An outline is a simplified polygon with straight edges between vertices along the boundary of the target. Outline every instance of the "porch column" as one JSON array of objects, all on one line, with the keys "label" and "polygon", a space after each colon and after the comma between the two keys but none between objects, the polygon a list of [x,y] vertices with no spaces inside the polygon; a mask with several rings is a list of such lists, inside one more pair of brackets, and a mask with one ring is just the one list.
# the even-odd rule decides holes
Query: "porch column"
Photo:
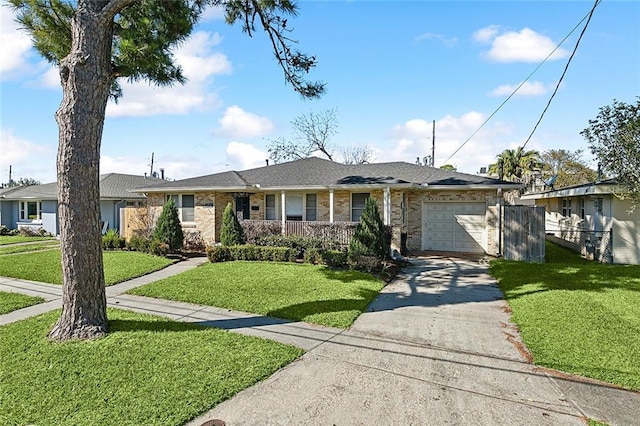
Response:
[{"label": "porch column", "polygon": [[282,234],[285,235],[286,233],[286,200],[285,191],[281,191],[281,218]]},{"label": "porch column", "polygon": [[383,220],[385,225],[391,225],[391,196],[390,189],[391,188],[388,187],[384,188],[383,199]]},{"label": "porch column", "polygon": [[334,190],[330,188],[329,193],[329,222],[332,223],[334,222]]}]

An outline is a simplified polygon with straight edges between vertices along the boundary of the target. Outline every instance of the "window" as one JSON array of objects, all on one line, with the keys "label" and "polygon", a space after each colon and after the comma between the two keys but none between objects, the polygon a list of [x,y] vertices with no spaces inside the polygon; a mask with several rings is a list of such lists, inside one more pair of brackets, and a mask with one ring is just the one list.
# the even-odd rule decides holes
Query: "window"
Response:
[{"label": "window", "polygon": [[564,198],[566,199],[562,199],[562,209],[561,207],[562,212],[562,216],[566,217],[570,217],[571,215],[571,202],[572,200],[568,198]]},{"label": "window", "polygon": [[26,220],[37,221],[41,220],[41,201],[21,201],[20,204],[20,220]]},{"label": "window", "polygon": [[286,212],[286,220],[297,221],[303,221],[303,198],[301,194],[286,194],[285,206]]},{"label": "window", "polygon": [[579,204],[580,214],[581,219],[585,219],[585,200],[586,199],[582,198],[579,200]]},{"label": "window", "polygon": [[268,220],[276,220],[277,218],[276,207],[276,198],[275,194],[267,194],[265,197],[265,219]]},{"label": "window", "polygon": [[355,222],[360,220],[363,212],[366,200],[371,195],[368,193],[352,193],[351,214],[351,220]]},{"label": "window", "polygon": [[191,222],[195,221],[195,196],[192,194],[182,194],[178,195],[174,194],[169,194],[171,195],[166,195],[165,200],[167,202],[171,199],[173,200],[178,210],[178,212],[181,222]]},{"label": "window", "polygon": [[317,221],[317,194],[306,194],[306,209],[305,207],[306,213],[305,220],[310,221]]},{"label": "window", "polygon": [[195,219],[195,199],[194,195],[182,195],[181,206],[181,213],[182,215],[181,220],[184,222],[193,222]]}]

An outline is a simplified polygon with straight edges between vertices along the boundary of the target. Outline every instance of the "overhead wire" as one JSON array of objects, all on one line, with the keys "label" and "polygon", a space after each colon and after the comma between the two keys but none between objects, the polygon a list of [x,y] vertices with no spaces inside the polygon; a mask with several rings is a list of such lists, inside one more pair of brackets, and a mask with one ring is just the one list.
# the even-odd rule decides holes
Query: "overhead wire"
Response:
[{"label": "overhead wire", "polygon": [[[548,60],[577,29],[586,19],[587,21],[582,31],[571,55],[567,63],[560,79],[543,113],[535,127],[537,128],[550,104],[551,101],[555,95],[573,57],[574,56],[581,39],[597,6],[601,3],[602,0],[596,0],[592,8],[571,30],[555,47],[545,58],[511,93],[487,118],[442,164],[448,164],[451,159],[486,125],[518,91]],[[524,148],[532,136],[536,129],[534,129],[522,147]]]}]

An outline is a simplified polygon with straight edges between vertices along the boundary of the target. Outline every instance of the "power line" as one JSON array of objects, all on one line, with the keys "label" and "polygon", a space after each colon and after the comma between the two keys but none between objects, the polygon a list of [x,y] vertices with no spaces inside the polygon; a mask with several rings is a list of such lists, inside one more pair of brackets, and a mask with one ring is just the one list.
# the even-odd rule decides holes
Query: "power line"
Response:
[{"label": "power line", "polygon": [[563,79],[574,56],[582,38],[590,22],[592,16],[596,8],[601,2],[603,0],[596,0],[593,7],[590,12],[586,23],[577,41],[573,51],[570,56],[568,60],[561,76],[553,92],[533,129],[526,140],[522,146],[523,150],[532,137],[543,118],[558,90]]},{"label": "power line", "polygon": [[[560,47],[577,29],[586,19],[590,19],[596,7],[602,0],[597,0],[590,12],[585,15],[561,41],[556,46],[545,58],[512,92],[489,116],[452,154],[445,160],[443,164],[447,164],[476,134],[480,131],[517,92],[548,60]],[[583,30],[571,56],[569,62],[575,53],[580,39],[584,33],[588,24],[588,21]],[[562,75],[563,78],[569,63],[565,68],[565,71]],[[559,84],[553,94],[558,90]]]}]

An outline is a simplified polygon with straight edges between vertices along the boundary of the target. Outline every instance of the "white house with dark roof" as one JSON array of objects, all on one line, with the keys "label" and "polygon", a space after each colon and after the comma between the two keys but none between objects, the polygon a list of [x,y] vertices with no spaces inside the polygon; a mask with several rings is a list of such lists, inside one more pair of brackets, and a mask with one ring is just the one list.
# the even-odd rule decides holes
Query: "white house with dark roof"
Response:
[{"label": "white house with dark roof", "polygon": [[592,258],[607,257],[599,260],[608,262],[628,264],[640,264],[640,209],[631,210],[632,205],[630,200],[622,199],[615,194],[622,194],[626,191],[613,179],[595,182],[536,193],[526,194],[522,198],[526,200],[532,200],[538,205],[545,206],[546,227],[547,233],[567,242],[567,246]]},{"label": "white house with dark roof", "polygon": [[347,165],[313,157],[242,171],[230,171],[143,187],[134,190],[146,194],[148,206],[159,210],[169,197],[176,200],[184,229],[199,232],[207,244],[219,242],[223,210],[230,202],[241,219],[260,221],[278,221],[285,228],[287,224],[295,222],[349,222],[358,221],[363,209],[365,199],[369,197],[376,199],[385,224],[392,226],[392,247],[399,248],[404,236],[409,250],[423,250],[498,253],[498,203],[500,190],[520,188],[518,184],[480,176],[442,170],[437,168],[401,162]]},{"label": "white house with dark roof", "polygon": [[[0,193],[0,224],[10,229],[29,228],[35,230],[43,229],[54,235],[59,235],[59,229],[57,207],[57,182],[21,187],[4,188]],[[145,195],[130,190],[142,186],[148,186],[154,183],[161,182],[159,179],[133,175],[110,173],[100,176],[100,206],[103,229],[119,229],[120,223],[120,210],[125,207],[145,203]]]}]

